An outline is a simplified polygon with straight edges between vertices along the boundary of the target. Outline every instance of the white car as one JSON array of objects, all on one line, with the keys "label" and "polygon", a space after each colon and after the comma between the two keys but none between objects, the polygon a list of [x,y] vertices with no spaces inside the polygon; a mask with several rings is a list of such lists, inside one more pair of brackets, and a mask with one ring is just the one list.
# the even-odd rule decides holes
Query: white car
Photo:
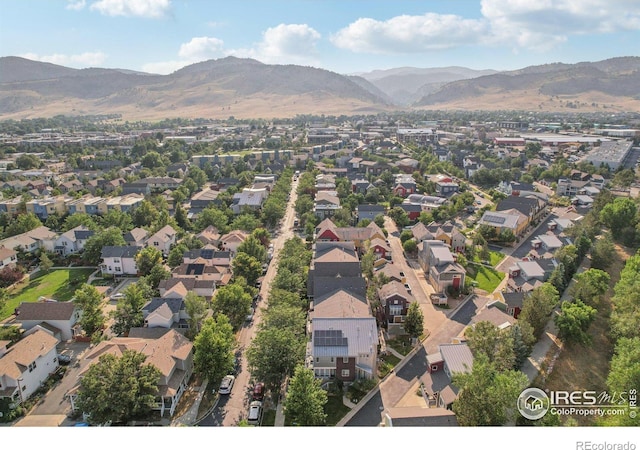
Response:
[{"label": "white car", "polygon": [[119,293],[114,294],[109,297],[113,300],[116,300],[121,299],[125,297],[124,293],[119,292]]},{"label": "white car", "polygon": [[226,375],[222,380],[222,381],[219,388],[219,394],[230,394],[235,380],[235,377],[232,375]]},{"label": "white car", "polygon": [[250,404],[247,420],[248,424],[253,425],[260,425],[262,417],[262,402],[257,400],[253,400]]}]

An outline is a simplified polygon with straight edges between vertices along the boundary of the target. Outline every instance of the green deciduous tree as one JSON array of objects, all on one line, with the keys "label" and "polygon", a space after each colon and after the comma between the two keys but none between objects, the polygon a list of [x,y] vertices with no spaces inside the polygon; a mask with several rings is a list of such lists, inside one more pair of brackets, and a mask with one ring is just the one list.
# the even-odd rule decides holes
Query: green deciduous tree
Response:
[{"label": "green deciduous tree", "polygon": [[214,314],[224,314],[228,318],[234,329],[238,329],[242,324],[250,311],[252,298],[240,285],[235,283],[221,287],[217,289],[212,303],[212,307]]},{"label": "green deciduous tree", "polygon": [[96,364],[91,364],[80,380],[80,388],[77,399],[77,404],[80,411],[88,414],[88,423],[96,425],[111,423],[125,423],[132,419],[147,416],[155,403],[161,374],[158,368],[145,362],[146,358],[144,354],[130,350],[125,350],[120,358],[108,353],[101,356]]},{"label": "green deciduous tree", "polygon": [[135,257],[136,265],[141,275],[144,276],[148,275],[154,267],[162,264],[162,252],[155,247],[149,246],[144,248],[137,253]]},{"label": "green deciduous tree", "polygon": [[200,331],[195,338],[194,343],[194,361],[195,369],[204,376],[212,383],[219,383],[223,376],[229,373],[233,367],[234,361],[233,351],[235,344],[235,339],[232,326],[229,322],[228,318],[223,314],[218,314],[204,320]]},{"label": "green deciduous tree", "polygon": [[293,377],[290,381],[284,405],[285,415],[295,423],[300,426],[317,426],[325,424],[326,420],[326,415],[324,407],[328,400],[327,393],[321,386],[321,381],[315,378],[312,370],[300,365],[296,367]]},{"label": "green deciduous tree", "polygon": [[514,342],[510,330],[501,330],[490,322],[486,321],[481,321],[466,329],[465,336],[468,345],[475,357],[481,354],[485,355],[498,371],[502,371],[514,369],[515,363]]},{"label": "green deciduous tree", "polygon": [[286,303],[280,303],[272,304],[270,303],[268,308],[265,308],[260,325],[260,329],[276,328],[277,329],[290,329],[295,335],[299,337],[305,334],[306,315],[298,305],[290,305]]},{"label": "green deciduous tree", "polygon": [[562,303],[560,314],[555,317],[555,322],[558,328],[560,338],[568,342],[573,342],[583,344],[589,344],[591,341],[591,336],[586,332],[595,318],[597,311],[592,307],[577,299],[573,301],[574,302],[566,301]]},{"label": "green deciduous tree", "polygon": [[573,285],[570,293],[573,298],[582,300],[585,303],[591,306],[596,306],[609,287],[610,277],[608,273],[601,270],[591,268],[579,274],[575,275]]},{"label": "green deciduous tree", "polygon": [[208,306],[205,298],[196,294],[195,292],[191,291],[185,296],[184,300],[186,312],[189,317],[188,321],[190,327],[187,334],[192,338],[196,336],[199,333],[203,319],[205,318]]},{"label": "green deciduous tree", "polygon": [[417,338],[424,333],[424,317],[419,305],[418,302],[414,301],[409,306],[404,324],[404,329],[407,334],[413,338]]},{"label": "green deciduous tree", "polygon": [[454,373],[452,379],[453,383],[460,388],[459,394],[452,407],[461,426],[501,426],[513,419],[517,399],[522,390],[529,384],[527,377],[524,373],[515,370],[499,371],[490,363],[486,355],[482,354],[474,359],[473,368],[469,373]]},{"label": "green deciduous tree", "polygon": [[88,264],[97,265],[101,262],[101,255],[103,247],[108,246],[124,246],[126,243],[123,237],[121,230],[115,227],[110,227],[100,231],[99,231],[87,239],[84,250],[83,257]]},{"label": "green deciduous tree", "polygon": [[267,254],[267,250],[262,244],[255,236],[250,235],[237,247],[237,253],[243,252],[259,261],[261,264],[266,261]]},{"label": "green deciduous tree", "polygon": [[604,270],[608,269],[615,259],[615,246],[610,235],[607,233],[597,239],[593,245],[591,256],[591,267],[594,268]]},{"label": "green deciduous tree", "polygon": [[605,205],[600,212],[600,219],[604,225],[610,229],[614,239],[620,238],[621,232],[625,227],[634,227],[637,223],[637,206],[632,198],[627,198],[617,197],[612,202]]},{"label": "green deciduous tree", "polygon": [[523,308],[518,317],[519,321],[528,323],[531,327],[535,337],[539,337],[543,332],[552,311],[559,299],[559,295],[557,289],[549,283],[545,283],[534,290],[526,296],[523,302]]},{"label": "green deciduous tree", "polygon": [[254,285],[262,273],[262,264],[254,257],[242,252],[238,252],[232,262],[232,267],[234,276],[239,276],[244,277],[248,285]]},{"label": "green deciduous tree", "polygon": [[150,300],[153,294],[152,290],[143,279],[127,286],[124,291],[124,297],[118,300],[115,311],[112,314],[115,320],[112,329],[115,334],[120,335],[129,332],[130,328],[135,327],[141,327],[144,321],[143,317],[142,308],[146,302]]},{"label": "green deciduous tree", "polygon": [[53,262],[49,257],[46,252],[42,251],[39,258],[39,266],[41,270],[45,273],[49,273],[48,272],[53,266]]},{"label": "green deciduous tree", "polygon": [[252,375],[257,379],[263,380],[268,388],[273,391],[278,391],[284,378],[293,374],[295,367],[302,362],[304,357],[305,341],[304,337],[299,337],[290,329],[267,328],[258,332],[248,348],[247,359]]},{"label": "green deciduous tree", "polygon": [[75,291],[73,302],[82,312],[79,323],[82,328],[88,336],[92,336],[96,333],[100,333],[106,321],[102,308],[103,297],[99,292],[96,287],[85,283],[82,287]]}]

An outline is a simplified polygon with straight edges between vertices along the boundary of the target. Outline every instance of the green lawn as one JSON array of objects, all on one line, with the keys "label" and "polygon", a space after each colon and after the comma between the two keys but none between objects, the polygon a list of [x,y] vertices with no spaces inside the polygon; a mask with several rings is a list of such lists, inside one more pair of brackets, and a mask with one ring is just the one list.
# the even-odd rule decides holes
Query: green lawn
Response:
[{"label": "green lawn", "polygon": [[[496,267],[502,260],[505,256],[503,253],[495,251],[490,251],[490,257],[489,262],[492,267]],[[481,263],[482,262],[477,254],[474,257],[473,262]]]},{"label": "green lawn", "polygon": [[70,301],[75,291],[88,279],[89,275],[95,271],[95,269],[59,269],[37,277],[20,286],[9,294],[9,299],[5,307],[0,313],[0,320],[1,320],[11,315],[17,306],[23,302],[36,302],[42,296],[60,301]]},{"label": "green lawn", "polygon": [[327,402],[324,409],[326,414],[327,414],[326,423],[327,426],[335,426],[350,410],[350,408],[344,405],[342,396],[329,395]]},{"label": "green lawn", "polygon": [[468,268],[467,276],[472,280],[476,282],[478,288],[487,292],[488,293],[492,293],[504,278],[507,274],[499,272],[494,269],[483,266],[482,265],[470,264]]}]

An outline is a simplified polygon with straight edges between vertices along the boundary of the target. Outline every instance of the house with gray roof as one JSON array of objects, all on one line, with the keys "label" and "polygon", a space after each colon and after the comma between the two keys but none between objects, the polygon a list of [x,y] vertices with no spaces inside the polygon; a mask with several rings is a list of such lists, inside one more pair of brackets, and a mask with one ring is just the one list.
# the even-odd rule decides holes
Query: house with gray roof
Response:
[{"label": "house with gray roof", "polygon": [[37,326],[40,326],[48,330],[57,338],[62,341],[72,340],[76,332],[75,327],[83,312],[72,302],[53,302],[22,302],[16,309],[16,322],[20,323],[22,329],[29,330]]},{"label": "house with gray roof", "polygon": [[138,269],[136,264],[135,257],[142,247],[136,246],[104,246],[101,254],[102,262],[100,265],[101,271],[103,275],[138,275]]},{"label": "house with gray roof", "polygon": [[150,328],[160,327],[165,328],[175,328],[179,331],[183,331],[189,328],[188,316],[183,298],[168,298],[154,297],[143,306],[142,310],[144,322],[144,326]]},{"label": "house with gray roof", "polygon": [[450,380],[455,373],[469,373],[472,369],[474,359],[470,349],[466,343],[459,344],[439,344],[439,351],[444,362],[444,370]]},{"label": "house with gray roof", "polygon": [[83,251],[87,240],[94,234],[94,230],[89,230],[85,225],[80,225],[62,234],[56,239],[54,249],[56,253],[65,256]]},{"label": "house with gray roof", "polygon": [[378,332],[375,317],[341,318],[321,318],[317,317],[312,320],[310,327],[310,340],[307,344],[305,363],[306,367],[312,369],[316,378],[325,379],[333,378],[349,383],[359,379],[375,379],[377,363]]}]

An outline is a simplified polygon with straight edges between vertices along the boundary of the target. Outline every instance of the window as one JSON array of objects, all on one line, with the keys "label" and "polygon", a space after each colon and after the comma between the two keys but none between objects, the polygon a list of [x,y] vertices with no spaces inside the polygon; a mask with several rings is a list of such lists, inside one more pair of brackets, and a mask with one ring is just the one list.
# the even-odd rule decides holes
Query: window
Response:
[{"label": "window", "polygon": [[334,361],[334,357],[331,357],[330,360],[331,363],[335,362]]},{"label": "window", "polygon": [[316,357],[316,363],[319,363],[320,359],[319,357]]},{"label": "window", "polygon": [[438,366],[436,365],[432,365],[431,368],[432,371],[434,372],[438,370]]},{"label": "window", "polygon": [[118,258],[114,258],[114,263],[119,263],[120,261],[120,259]]},{"label": "window", "polygon": [[349,362],[349,358],[347,357],[343,357],[342,360],[342,362],[346,364],[347,363]]},{"label": "window", "polygon": [[115,271],[117,272],[121,272],[121,268],[118,266],[119,267],[115,267]]},{"label": "window", "polygon": [[29,367],[28,365],[29,372],[32,372],[36,367],[36,365],[35,360],[33,363],[29,364]]},{"label": "window", "polygon": [[349,377],[350,375],[350,370],[348,369],[344,369],[341,371],[341,375],[344,379],[344,377]]}]

